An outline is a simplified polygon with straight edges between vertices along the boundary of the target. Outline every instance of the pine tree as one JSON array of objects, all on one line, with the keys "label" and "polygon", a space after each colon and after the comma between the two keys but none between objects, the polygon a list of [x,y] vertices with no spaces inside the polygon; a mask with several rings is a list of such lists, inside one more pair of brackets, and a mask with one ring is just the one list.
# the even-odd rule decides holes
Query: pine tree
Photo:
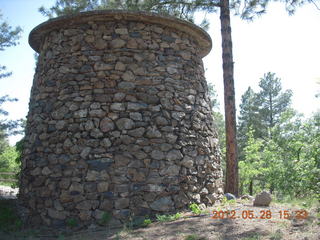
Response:
[{"label": "pine tree", "polygon": [[246,147],[248,140],[248,133],[251,129],[254,136],[252,137],[257,138],[256,133],[257,131],[260,127],[259,115],[258,110],[256,93],[253,91],[251,87],[249,87],[244,94],[243,94],[241,98],[240,109],[240,114],[238,120],[239,124],[238,125],[238,136],[237,134],[239,145],[239,160],[243,160],[244,158],[244,148]]},{"label": "pine tree", "polygon": [[248,194],[253,195],[254,186],[254,182],[261,174],[262,176],[263,169],[264,171],[263,166],[261,150],[263,146],[263,142],[260,138],[258,140],[254,138],[254,131],[250,127],[249,130],[246,134],[247,141],[247,145],[244,148],[244,157],[243,161],[239,161],[240,172],[241,180],[241,190],[244,191],[245,189],[243,188],[248,187]]},{"label": "pine tree", "polygon": [[[241,187],[249,185],[249,191],[251,195],[254,191],[254,185],[256,189],[268,187],[272,193],[275,190],[293,192],[294,190],[286,186],[286,180],[293,186],[299,174],[289,173],[287,169],[293,169],[293,161],[298,155],[302,148],[301,141],[297,138],[300,126],[299,121],[293,119],[299,119],[299,115],[294,112],[290,107],[292,94],[291,90],[283,91],[281,85],[281,79],[274,74],[269,72],[262,77],[259,82],[260,90],[257,94],[249,87],[247,91],[242,95],[242,101],[240,105],[240,112],[238,134],[238,138],[240,143],[239,150],[241,174]],[[255,148],[257,142],[261,143],[259,149]],[[256,175],[250,175],[246,169],[252,171]],[[260,162],[260,169],[256,169],[258,162]]]},{"label": "pine tree", "polygon": [[[14,30],[6,21],[3,20],[3,16],[0,11],[0,51],[4,51],[7,47],[15,46],[19,43],[17,41],[20,37],[20,32],[21,34],[22,30],[20,27],[16,27]],[[11,75],[11,72],[6,72],[6,66],[0,65],[0,79],[3,78],[7,77]]]},{"label": "pine tree", "polygon": [[291,103],[292,91],[288,90],[282,92],[281,79],[276,77],[274,73],[267,72],[269,73],[265,74],[264,73],[264,77],[260,79],[259,86],[262,89],[257,93],[256,100],[258,107],[260,126],[258,126],[257,131],[258,137],[263,138],[272,138],[271,129],[279,122],[281,114],[286,111],[289,107]]},{"label": "pine tree", "polygon": [[292,94],[291,90],[282,91],[281,83],[281,79],[276,77],[274,73],[269,72],[259,81],[260,91],[256,93],[249,87],[246,92],[242,95],[240,107],[240,112],[238,129],[239,151],[239,156],[240,160],[244,159],[244,149],[247,145],[248,139],[247,134],[251,128],[253,130],[255,139],[261,138],[266,140],[272,137],[272,130],[279,122],[282,114],[290,109],[291,100]]},{"label": "pine tree", "polygon": [[[4,50],[9,47],[18,45],[18,40],[22,31],[21,27],[12,28],[7,22],[3,20],[2,14],[0,12],[0,51],[4,51]],[[10,131],[10,134],[17,134],[21,131],[15,131],[19,125],[21,121],[9,121],[5,119],[0,120],[0,145],[7,146],[7,142],[6,138]],[[2,104],[6,102],[10,102],[17,101],[17,99],[8,97],[10,96],[5,95],[0,97],[0,112],[0,116],[7,116],[8,112],[1,108]],[[13,73],[7,71],[6,66],[0,65],[0,79],[3,78],[8,77]]]},{"label": "pine tree", "polygon": [[292,91],[290,90],[282,91],[281,83],[281,79],[277,78],[274,73],[268,72],[259,82],[260,90],[257,94],[249,87],[246,92],[242,95],[240,107],[240,112],[238,129],[239,151],[239,158],[243,160],[243,150],[247,142],[247,133],[250,128],[254,130],[254,138],[262,138],[266,140],[272,136],[271,131],[274,126],[279,122],[281,114],[288,110],[291,103]]}]

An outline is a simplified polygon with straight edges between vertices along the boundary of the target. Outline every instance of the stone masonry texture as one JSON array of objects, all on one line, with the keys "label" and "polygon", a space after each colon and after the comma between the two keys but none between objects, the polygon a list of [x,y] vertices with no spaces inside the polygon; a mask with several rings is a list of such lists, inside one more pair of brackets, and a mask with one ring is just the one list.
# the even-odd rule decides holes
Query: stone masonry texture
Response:
[{"label": "stone masonry texture", "polygon": [[36,27],[30,34],[29,41],[32,48],[38,52],[39,56],[31,92],[20,183],[19,201],[27,213],[29,223],[53,226],[62,226],[70,219],[75,219],[83,225],[88,225],[99,221],[106,211],[113,216],[113,223],[123,223],[130,217],[175,212],[187,207],[191,203],[211,205],[222,198],[222,172],[220,164],[220,152],[209,100],[202,59],[211,50],[211,39],[203,30],[192,24],[178,19],[140,12],[110,11],[93,11],[50,20]]}]

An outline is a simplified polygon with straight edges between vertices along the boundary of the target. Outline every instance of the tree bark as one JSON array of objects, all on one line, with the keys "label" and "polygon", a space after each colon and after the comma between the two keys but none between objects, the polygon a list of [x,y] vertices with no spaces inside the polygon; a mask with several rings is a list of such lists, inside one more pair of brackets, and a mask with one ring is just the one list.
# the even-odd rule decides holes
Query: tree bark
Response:
[{"label": "tree bark", "polygon": [[238,165],[237,147],[236,134],[236,114],[235,101],[234,78],[233,59],[232,48],[231,25],[230,17],[229,0],[220,0],[220,19],[221,25],[222,47],[223,69],[224,91],[225,114],[226,134],[226,177],[225,192],[228,192],[238,196],[239,192]]},{"label": "tree bark", "polygon": [[249,195],[252,196],[253,196],[253,181],[251,178],[249,185]]}]

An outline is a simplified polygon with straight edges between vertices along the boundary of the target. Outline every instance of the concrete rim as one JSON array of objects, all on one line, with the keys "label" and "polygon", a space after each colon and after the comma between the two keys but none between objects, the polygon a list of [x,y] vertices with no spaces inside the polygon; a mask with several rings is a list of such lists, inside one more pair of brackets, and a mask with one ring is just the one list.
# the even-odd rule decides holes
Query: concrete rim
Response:
[{"label": "concrete rim", "polygon": [[163,25],[163,26],[173,28],[192,36],[198,42],[198,46],[200,49],[200,56],[203,57],[209,53],[212,47],[212,42],[211,38],[207,32],[201,28],[190,22],[173,17],[168,16],[164,16],[157,14],[148,12],[115,10],[96,10],[94,11],[90,11],[54,18],[42,23],[34,28],[29,35],[29,45],[37,52],[39,52],[41,43],[43,40],[46,34],[56,29],[78,25],[85,22],[92,21],[103,21],[126,20],[142,22]]}]

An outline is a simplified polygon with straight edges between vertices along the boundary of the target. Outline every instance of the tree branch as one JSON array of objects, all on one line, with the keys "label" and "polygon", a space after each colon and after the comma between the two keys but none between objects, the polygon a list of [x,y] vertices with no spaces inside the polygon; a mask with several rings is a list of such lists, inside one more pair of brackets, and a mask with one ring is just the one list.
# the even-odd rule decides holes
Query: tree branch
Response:
[{"label": "tree branch", "polygon": [[[186,6],[186,5],[193,6],[193,5],[192,1],[191,3],[188,3],[182,0],[183,1],[163,1],[156,4],[155,5],[161,6],[171,4],[182,4]],[[217,7],[221,7],[220,1],[219,3],[211,3],[210,1],[210,6]],[[203,4],[202,6],[204,6]]]},{"label": "tree branch", "polygon": [[314,4],[314,5],[317,9],[318,10],[320,11],[320,7],[312,0],[309,1]]}]

